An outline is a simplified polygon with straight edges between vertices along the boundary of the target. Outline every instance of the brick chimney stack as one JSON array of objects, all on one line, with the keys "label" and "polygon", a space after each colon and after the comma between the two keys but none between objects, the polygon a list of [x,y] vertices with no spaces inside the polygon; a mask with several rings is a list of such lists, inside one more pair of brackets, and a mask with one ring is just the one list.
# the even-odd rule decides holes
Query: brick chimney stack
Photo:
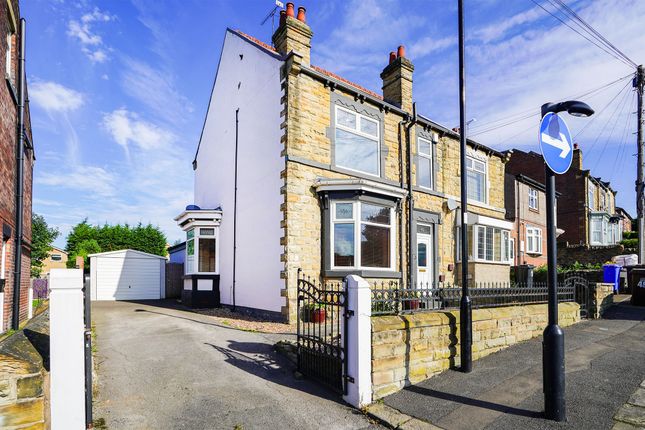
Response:
[{"label": "brick chimney stack", "polygon": [[573,147],[572,162],[571,167],[578,170],[582,170],[583,166],[582,161],[582,153],[579,147],[578,143],[574,143]]},{"label": "brick chimney stack", "polygon": [[383,96],[386,101],[399,107],[408,112],[412,112],[412,88],[414,67],[410,60],[405,57],[405,50],[404,46],[399,46],[396,53],[391,52],[389,58],[389,63],[380,75],[383,81]]},{"label": "brick chimney stack", "polygon": [[290,2],[286,4],[286,10],[280,12],[280,24],[272,38],[273,44],[277,51],[284,55],[294,51],[303,57],[302,63],[308,65],[310,64],[311,39],[313,34],[310,28],[306,23],[306,9],[303,7],[298,7],[297,18],[294,9],[294,4]]}]

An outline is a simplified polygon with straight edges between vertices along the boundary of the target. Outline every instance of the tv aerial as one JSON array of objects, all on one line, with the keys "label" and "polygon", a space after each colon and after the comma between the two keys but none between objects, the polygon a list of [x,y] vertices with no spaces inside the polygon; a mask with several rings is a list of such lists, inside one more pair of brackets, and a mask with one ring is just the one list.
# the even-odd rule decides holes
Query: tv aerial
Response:
[{"label": "tv aerial", "polygon": [[278,0],[275,0],[275,5],[273,9],[269,12],[263,20],[260,25],[264,25],[271,17],[272,25],[272,35],[274,31],[274,26],[275,16],[279,9],[282,9],[284,6],[282,2]]}]

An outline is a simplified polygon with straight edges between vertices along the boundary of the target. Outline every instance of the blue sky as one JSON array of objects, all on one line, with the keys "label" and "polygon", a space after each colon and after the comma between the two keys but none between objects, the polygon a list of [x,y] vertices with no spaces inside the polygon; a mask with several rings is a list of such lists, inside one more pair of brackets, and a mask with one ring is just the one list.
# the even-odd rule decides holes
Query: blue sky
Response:
[{"label": "blue sky", "polygon": [[[37,164],[34,174],[34,209],[64,233],[56,243],[63,246],[68,228],[87,217],[91,223],[150,222],[161,227],[172,242],[182,236],[172,219],[194,196],[191,163],[201,130],[226,27],[239,29],[270,44],[271,22],[259,25],[274,3],[270,0],[236,1],[124,1],[23,0],[22,14],[27,20],[27,70]],[[579,36],[529,0],[466,0],[468,118],[476,118],[470,129],[472,138],[500,150],[516,147],[537,152],[538,107],[545,102],[580,95],[626,76],[634,71]],[[387,63],[388,53],[402,43],[415,66],[414,97],[421,113],[451,128],[458,124],[456,1],[296,1],[307,9],[307,19],[313,31],[311,62],[378,92],[382,85],[379,74]],[[583,151],[585,167],[607,180],[619,191],[616,201],[634,215],[635,141],[635,98],[628,78],[582,98],[599,112],[593,119],[567,119]],[[645,19],[645,2],[634,0],[570,0],[566,3],[639,65],[645,58],[645,38],[641,24]],[[548,10],[555,10],[544,0],[539,0]]]}]

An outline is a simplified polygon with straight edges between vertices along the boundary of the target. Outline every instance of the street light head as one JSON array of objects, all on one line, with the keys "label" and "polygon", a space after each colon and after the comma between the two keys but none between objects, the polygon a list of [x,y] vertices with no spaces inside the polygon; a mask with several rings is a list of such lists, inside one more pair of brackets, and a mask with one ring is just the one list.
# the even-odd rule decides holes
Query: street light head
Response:
[{"label": "street light head", "polygon": [[588,117],[594,114],[594,110],[590,106],[583,102],[579,101],[569,101],[564,103],[568,105],[566,109],[569,114],[573,116],[580,117]]},{"label": "street light head", "polygon": [[550,112],[557,113],[567,111],[570,115],[578,117],[587,117],[593,115],[594,111],[590,106],[583,102],[579,101],[571,100],[573,101],[568,101],[556,103],[547,103],[541,106],[542,117],[543,116]]}]

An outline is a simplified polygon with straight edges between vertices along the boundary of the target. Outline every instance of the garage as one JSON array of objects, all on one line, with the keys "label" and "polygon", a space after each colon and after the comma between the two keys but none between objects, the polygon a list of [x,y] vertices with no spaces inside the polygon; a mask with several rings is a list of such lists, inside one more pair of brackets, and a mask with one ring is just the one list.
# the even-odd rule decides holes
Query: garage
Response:
[{"label": "garage", "polygon": [[91,300],[150,300],[165,298],[165,267],[166,261],[165,257],[128,249],[89,255],[90,263],[90,278]]}]

